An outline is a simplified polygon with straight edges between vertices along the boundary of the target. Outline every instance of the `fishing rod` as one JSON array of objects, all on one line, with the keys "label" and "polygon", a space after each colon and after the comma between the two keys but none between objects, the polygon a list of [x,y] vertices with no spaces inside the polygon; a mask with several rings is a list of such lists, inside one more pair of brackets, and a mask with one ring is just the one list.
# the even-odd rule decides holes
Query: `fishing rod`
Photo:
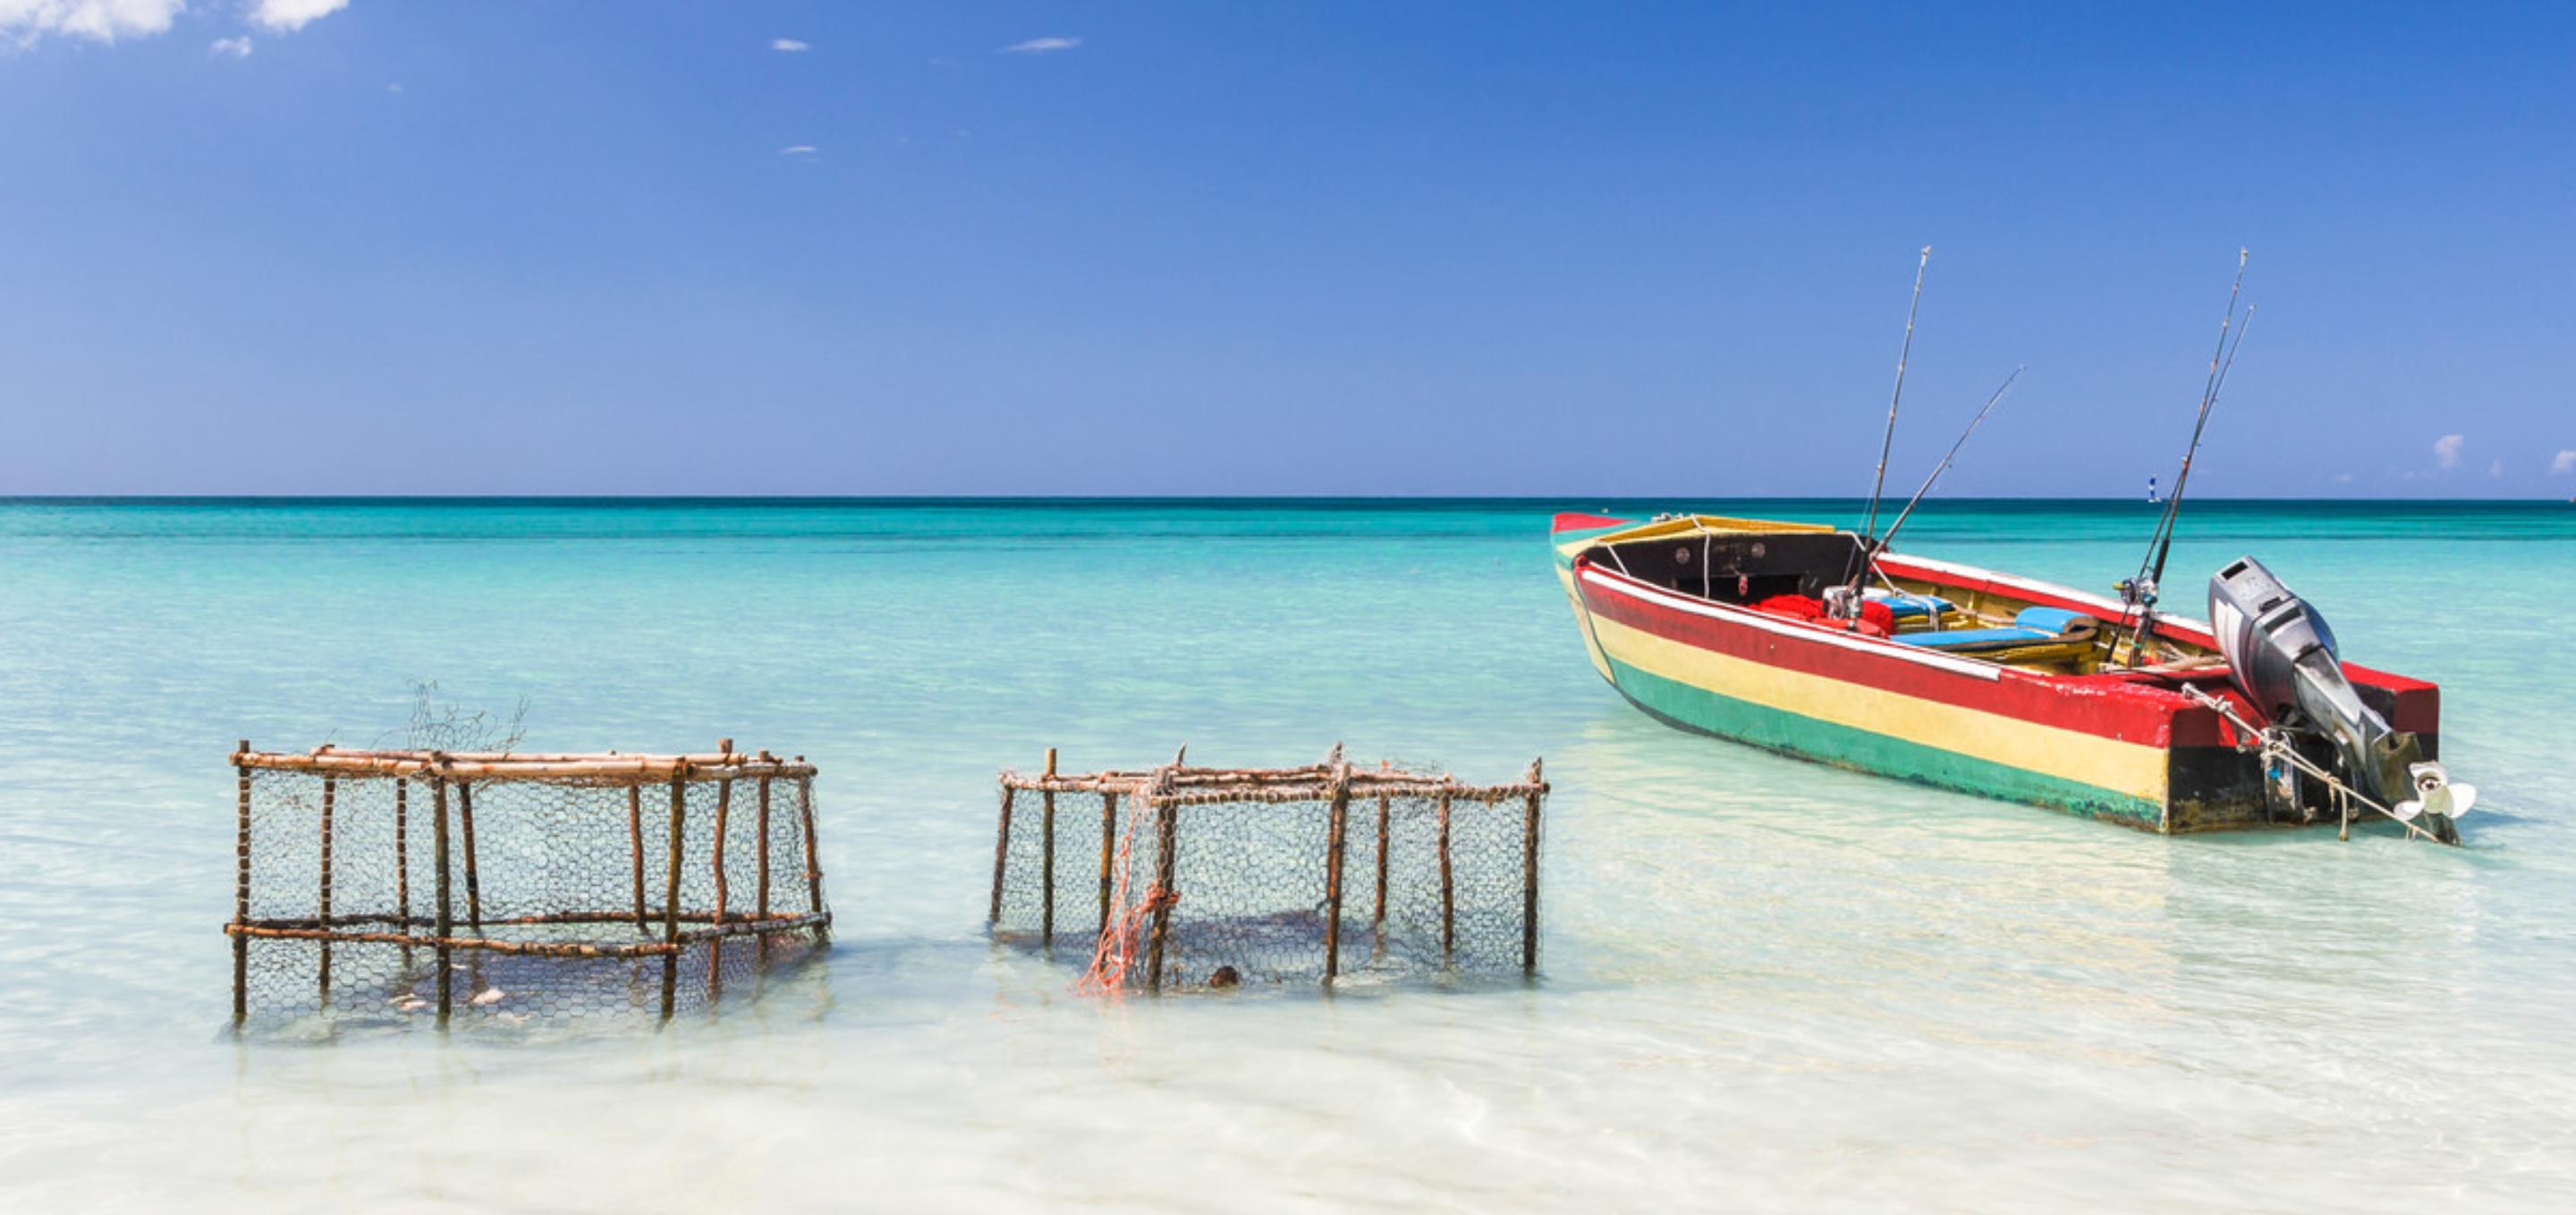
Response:
[{"label": "fishing rod", "polygon": [[1900,353],[1893,390],[1863,533],[1866,537],[1874,531],[1905,376],[1923,281],[1931,248],[1925,245],[1921,250]]},{"label": "fishing rod", "polygon": [[2240,246],[2240,257],[2225,316],[2217,339],[2191,439],[2155,531],[2151,535],[2138,575],[2117,585],[2125,603],[2137,613],[2131,628],[2129,666],[2139,666],[2144,638],[2150,630],[2159,590],[2189,475],[2208,420],[2252,321],[2257,306],[2247,305],[2241,326],[2235,314],[2249,252]]},{"label": "fishing rod", "polygon": [[2189,468],[2224,377],[2221,356],[2227,353],[2229,333],[2234,324],[2237,303],[2241,295],[2241,282],[2250,252],[2240,246],[2240,259],[2232,286],[2230,300],[2212,356],[2194,430],[2173,494],[2160,516],[2158,525],[2150,539],[2147,557],[2142,559],[2140,574],[2148,574],[2151,565],[2160,574],[2162,562],[2158,549],[2168,543],[2178,517],[2179,501],[2187,481]]},{"label": "fishing rod", "polygon": [[1861,531],[1863,558],[1850,576],[1848,598],[1857,603],[1861,585],[1869,568],[1867,557],[1868,546],[1874,531],[1908,362],[1922,287],[1931,247],[1923,246],[1920,252],[1889,409],[1864,525]]},{"label": "fishing rod", "polygon": [[1869,549],[1870,562],[1874,562],[1876,555],[1886,551],[1899,531],[1942,474],[1952,465],[1958,453],[1995,406],[2008,392],[2026,367],[2018,366],[1992,394],[1899,514],[1895,517],[1885,535],[1874,540]]},{"label": "fishing rod", "polygon": [[[2178,474],[2174,492],[2168,503],[2168,512],[2149,572],[2149,585],[2160,583],[2178,523],[2179,501],[2184,491],[2206,420],[2204,412]],[[2222,364],[2209,401],[2213,407],[2232,367],[2243,340],[2249,334],[2252,321],[2260,305],[2249,305]]]}]

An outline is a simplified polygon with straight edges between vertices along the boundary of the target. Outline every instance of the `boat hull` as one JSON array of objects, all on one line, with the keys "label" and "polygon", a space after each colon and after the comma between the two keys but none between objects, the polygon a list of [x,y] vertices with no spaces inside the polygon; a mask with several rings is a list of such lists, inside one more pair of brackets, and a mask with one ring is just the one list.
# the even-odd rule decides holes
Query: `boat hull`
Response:
[{"label": "boat hull", "polygon": [[[2163,834],[2298,824],[2307,816],[2272,804],[2257,758],[2236,748],[2233,731],[2220,716],[2173,689],[2117,674],[2060,675],[2032,672],[1807,625],[1675,592],[1578,559],[1592,537],[1617,530],[1613,519],[1573,528],[1560,519],[1558,570],[1595,669],[1632,704],[1667,725],[1848,769],[2041,806]],[[2062,588],[1927,563],[1914,572],[2008,589],[2016,599],[2094,611],[2114,606]],[[2432,685],[2383,677],[2356,679],[2400,724],[2431,737]],[[1907,566],[1891,558],[1884,563],[1902,577]],[[2187,638],[2188,621],[2168,626]]]}]

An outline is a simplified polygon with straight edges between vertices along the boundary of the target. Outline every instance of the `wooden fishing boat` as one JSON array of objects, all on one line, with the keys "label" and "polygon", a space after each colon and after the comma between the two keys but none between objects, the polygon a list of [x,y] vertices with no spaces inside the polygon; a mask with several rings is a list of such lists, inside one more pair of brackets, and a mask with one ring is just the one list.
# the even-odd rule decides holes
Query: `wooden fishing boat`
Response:
[{"label": "wooden fishing boat", "polygon": [[[2323,730],[2280,697],[2258,706],[2230,665],[2260,641],[2223,645],[2207,623],[2152,613],[2144,630],[2123,601],[1984,569],[1866,549],[1857,534],[1822,525],[1690,515],[1639,522],[1582,513],[1554,518],[1555,561],[1592,664],[1627,700],[1667,724],[1837,766],[2058,809],[2164,834],[2292,825],[2351,810],[2337,790],[2403,784],[2410,769],[2432,799],[2440,698],[2434,684],[2345,663],[2340,673],[2379,732]],[[2260,616],[2266,627],[2309,609],[2269,581]],[[2421,819],[2449,839],[2449,802],[2433,802],[2441,812]],[[2224,572],[2263,571],[2248,558]],[[2300,677],[2336,685],[2330,671]],[[2324,632],[2327,663],[2338,661]]]}]

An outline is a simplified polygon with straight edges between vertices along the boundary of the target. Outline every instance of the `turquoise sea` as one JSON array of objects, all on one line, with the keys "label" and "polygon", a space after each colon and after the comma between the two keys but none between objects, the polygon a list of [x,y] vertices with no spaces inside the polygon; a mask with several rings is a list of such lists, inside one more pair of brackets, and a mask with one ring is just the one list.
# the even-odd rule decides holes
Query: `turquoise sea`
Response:
[{"label": "turquoise sea", "polygon": [[[2576,856],[2576,505],[2207,502],[2188,509],[2168,582],[2193,613],[2207,572],[2252,551],[2327,613],[2351,659],[2440,681],[2449,767],[2485,794],[2456,851],[2377,831],[2170,839],[1807,765],[1665,729],[1626,705],[1588,668],[1543,542],[1554,509],[1702,509],[1847,522],[1851,502],[1362,502],[0,502],[0,1210],[253,1211],[1926,1209],[1930,1210],[2576,1210]],[[657,1033],[233,1036],[226,1031],[234,739],[285,750],[398,736],[420,679],[473,706],[527,702],[530,749],[705,750],[720,736],[815,760],[836,948],[767,998]],[[1550,778],[1542,981],[1525,988],[1099,1002],[1069,994],[1072,970],[986,942],[994,774],[1058,748],[1071,769],[1160,762],[1311,763],[1332,746],[1504,780],[1541,755]],[[2125,501],[1934,503],[1899,547],[2098,588],[2133,570],[2153,514]]]}]

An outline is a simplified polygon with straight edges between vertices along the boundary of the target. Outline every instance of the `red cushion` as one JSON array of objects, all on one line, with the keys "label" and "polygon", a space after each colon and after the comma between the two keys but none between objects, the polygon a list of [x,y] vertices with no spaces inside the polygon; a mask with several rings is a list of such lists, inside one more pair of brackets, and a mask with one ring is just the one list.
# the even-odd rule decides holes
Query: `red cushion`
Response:
[{"label": "red cushion", "polygon": [[[1795,594],[1783,594],[1769,597],[1751,605],[1755,610],[1804,621],[1823,621],[1824,605],[1819,598]],[[1859,620],[1852,622],[1833,622],[1849,630],[1872,636],[1888,636],[1894,632],[1894,612],[1887,604],[1876,601],[1863,601]]]},{"label": "red cushion", "polygon": [[1757,602],[1752,605],[1755,610],[1805,620],[1814,620],[1823,616],[1823,605],[1818,598],[1795,594],[1780,594]]}]

